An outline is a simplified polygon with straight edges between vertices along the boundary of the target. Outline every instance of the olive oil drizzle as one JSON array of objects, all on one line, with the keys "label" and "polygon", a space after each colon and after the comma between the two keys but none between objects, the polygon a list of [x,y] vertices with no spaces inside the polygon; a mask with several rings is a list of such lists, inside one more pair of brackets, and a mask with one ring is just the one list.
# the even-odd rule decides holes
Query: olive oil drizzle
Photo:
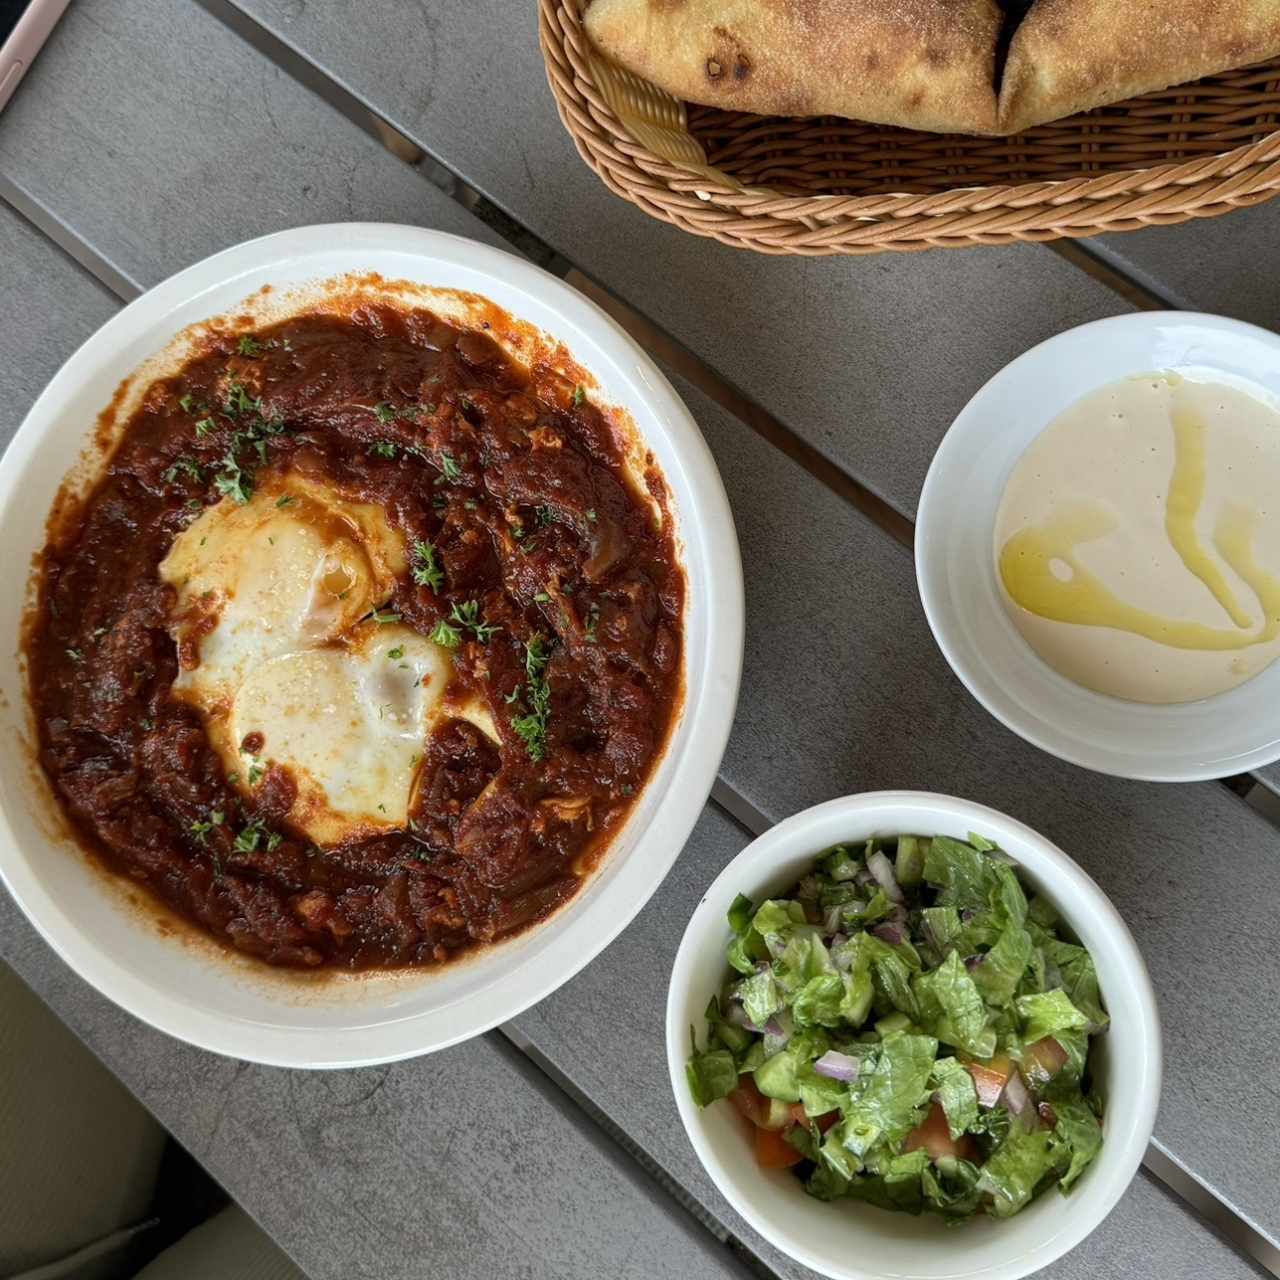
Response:
[{"label": "olive oil drizzle", "polygon": [[[1234,630],[1166,617],[1125,603],[1079,561],[1075,550],[1082,544],[1100,539],[1118,528],[1115,516],[1099,503],[1080,502],[1060,508],[1041,523],[1019,531],[1007,540],[999,554],[999,568],[1004,587],[1016,605],[1052,621],[1119,629],[1179,649],[1210,651],[1240,650],[1280,636],[1280,580],[1258,563],[1254,548],[1259,517],[1240,503],[1226,503],[1213,530],[1213,545],[1219,557],[1248,585],[1262,607],[1263,619],[1257,626],[1239,604],[1223,570],[1201,540],[1195,525],[1203,502],[1206,476],[1205,422],[1182,401],[1180,377],[1165,375],[1174,393],[1171,420],[1175,446],[1175,463],[1166,499],[1165,528],[1170,541],[1186,568],[1208,588],[1234,624]],[[1065,579],[1054,572],[1055,563],[1067,566],[1071,572]]]}]

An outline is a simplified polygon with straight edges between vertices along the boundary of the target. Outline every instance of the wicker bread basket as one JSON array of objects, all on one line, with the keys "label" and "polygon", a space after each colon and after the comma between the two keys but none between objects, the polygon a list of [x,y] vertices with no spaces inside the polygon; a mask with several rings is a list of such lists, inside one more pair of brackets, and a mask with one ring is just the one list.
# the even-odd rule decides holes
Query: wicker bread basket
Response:
[{"label": "wicker bread basket", "polygon": [[550,84],[561,116],[580,153],[610,189],[659,219],[732,245],[772,254],[829,255],[1049,240],[1131,230],[1213,216],[1261,203],[1280,191],[1280,59],[1081,114],[1007,138],[944,136],[832,118],[801,119],[765,117],[686,104],[601,57],[592,47],[581,22],[586,0],[539,0],[541,42]]}]

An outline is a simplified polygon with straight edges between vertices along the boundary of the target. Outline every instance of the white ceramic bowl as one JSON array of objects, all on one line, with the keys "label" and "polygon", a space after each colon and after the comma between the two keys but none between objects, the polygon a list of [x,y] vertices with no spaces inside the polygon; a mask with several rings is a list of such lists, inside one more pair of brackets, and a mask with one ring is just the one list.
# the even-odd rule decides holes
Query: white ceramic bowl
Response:
[{"label": "white ceramic bowl", "polygon": [[1197,702],[1164,706],[1134,703],[1087,690],[1049,667],[1018,633],[1002,604],[993,555],[995,517],[1008,477],[1024,450],[1065,408],[1093,390],[1135,374],[1163,369],[1230,382],[1273,402],[1280,402],[1280,336],[1244,323],[1210,315],[1148,312],[1109,318],[1059,334],[1014,360],[980,389],[956,419],[936,453],[920,497],[915,540],[919,591],[934,636],[956,674],[987,711],[1028,741],[1068,761],[1111,774],[1154,781],[1186,781],[1239,774],[1280,759],[1280,662],[1230,691]]},{"label": "white ceramic bowl", "polygon": [[[234,247],[173,276],[124,309],[74,353],[35,403],[0,465],[0,537],[13,576],[0,607],[5,656],[0,666],[0,875],[44,938],[80,976],[140,1019],[196,1045],[245,1059],[288,1066],[329,1067],[385,1061],[443,1048],[508,1019],[570,978],[626,926],[661,882],[686,840],[708,794],[732,722],[741,666],[743,611],[741,567],[728,501],[709,451],[690,414],[651,359],[602,311],[556,278],[508,254],[457,237],[410,227],[354,223],[288,231]],[[45,520],[56,491],[121,379],[191,324],[232,310],[266,284],[273,293],[354,271],[481,295],[561,343],[597,381],[592,399],[627,411],[667,479],[687,578],[685,704],[649,784],[592,880],[548,923],[437,972],[306,980],[227,953],[186,930],[161,931],[60,832],[43,775],[32,764],[24,682],[15,655],[24,600],[17,583],[44,540]]]},{"label": "white ceramic bowl", "polygon": [[[1145,965],[1125,924],[1098,886],[1062,851],[1024,825],[985,806],[933,793],[881,792],[841,798],[808,809],[774,827],[735,858],[712,884],[690,919],[673,968],[667,1008],[667,1044],[670,1075],[681,1117],[701,1162],[730,1204],[770,1243],[803,1264],[837,1280],[1016,1280],[1046,1266],[1078,1243],[1104,1219],[1134,1177],[1152,1132],[1160,1092],[1162,1052],[1155,998]],[[1021,865],[1027,883],[1046,895],[1093,956],[1112,1025],[1094,1050],[1093,1065],[1107,1099],[1103,1149],[1067,1198],[1050,1189],[1011,1220],[982,1218],[951,1229],[936,1215],[892,1213],[859,1202],[821,1202],[809,1196],[790,1172],[767,1172],[756,1167],[746,1127],[735,1109],[723,1101],[700,1111],[690,1098],[684,1072],[692,1023],[703,1037],[705,1007],[727,978],[728,908],[739,892],[757,902],[784,891],[812,866],[815,855],[834,843],[895,834],[944,834],[963,839],[972,830],[993,839]]]}]

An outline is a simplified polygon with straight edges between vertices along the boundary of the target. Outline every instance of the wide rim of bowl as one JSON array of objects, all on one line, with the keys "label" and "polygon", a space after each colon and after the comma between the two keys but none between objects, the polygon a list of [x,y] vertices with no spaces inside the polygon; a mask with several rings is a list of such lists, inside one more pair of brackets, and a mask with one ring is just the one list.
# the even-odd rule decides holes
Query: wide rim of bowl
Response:
[{"label": "wide rim of bowl", "polygon": [[511,253],[454,234],[389,223],[320,224],[278,232],[227,248],[180,271],[141,295],[91,335],[63,364],[30,409],[0,463],[0,511],[20,500],[23,472],[81,378],[139,332],[165,327],[164,342],[177,330],[170,317],[205,294],[272,266],[293,267],[310,256],[333,257],[336,245],[351,261],[343,270],[363,270],[361,255],[382,251],[473,269],[547,306],[568,325],[588,333],[611,364],[630,401],[660,425],[693,499],[680,524],[686,570],[696,558],[703,566],[706,643],[702,654],[687,654],[683,714],[654,769],[671,767],[672,781],[628,854],[620,875],[560,929],[544,950],[463,1002],[371,1023],[354,1004],[349,1024],[339,1029],[274,1025],[207,1011],[139,977],[73,923],[27,864],[7,813],[0,809],[0,879],[41,936],[74,971],[99,992],[150,1026],[200,1048],[267,1065],[306,1068],[343,1068],[384,1063],[446,1048],[513,1018],[574,976],[622,931],[658,888],[681,851],[709,793],[731,729],[741,675],[745,620],[741,559],[728,497],[709,448],[689,410],[653,359],[605,311],[561,280]]},{"label": "wide rim of bowl", "polygon": [[[809,851],[814,854],[841,838],[822,829],[856,821],[865,825],[878,814],[886,815],[885,830],[897,825],[889,816],[908,808],[957,820],[967,830],[981,830],[1020,846],[1018,862],[1085,907],[1107,933],[1121,955],[1121,967],[1142,1011],[1138,1035],[1142,1060],[1128,1060],[1123,1069],[1139,1073],[1141,1104],[1121,1120],[1122,1128],[1108,1134],[1103,1153],[1087,1175],[1108,1178],[1107,1192],[1093,1214],[1068,1223],[1035,1251],[979,1268],[953,1271],[953,1280],[1018,1280],[1047,1266],[1077,1245],[1106,1218],[1136,1175],[1154,1128],[1163,1074],[1163,1047],[1155,993],[1146,964],[1123,918],[1096,882],[1060,848],[1025,824],[985,805],[940,793],[901,790],[860,793],[820,803],[785,819],[754,840],[725,867],[706,890],[687,924],[672,968],[666,1011],[666,1035],[669,1078],[683,1126],[706,1172],[735,1210],[769,1243],[798,1262],[834,1280],[890,1280],[890,1272],[864,1269],[849,1261],[834,1262],[788,1228],[783,1212],[768,1218],[756,1212],[737,1190],[736,1174],[717,1157],[703,1131],[698,1109],[689,1096],[685,1072],[689,1030],[682,1005],[694,965],[712,941],[721,949],[729,933],[718,905],[740,893],[755,894],[774,877],[778,864]],[[912,1280],[908,1273],[893,1272],[891,1280]],[[1063,1199],[1064,1214],[1070,1214],[1073,1200]],[[860,1227],[850,1221],[850,1233],[854,1238]]]},{"label": "wide rim of bowl", "polygon": [[1028,743],[1068,763],[1110,775],[1151,782],[1183,782],[1213,780],[1269,765],[1280,759],[1280,738],[1247,752],[1190,762],[1176,769],[1144,765],[1140,756],[1091,744],[1092,750],[1071,746],[1072,739],[1055,739],[997,686],[986,681],[953,638],[933,579],[946,575],[939,563],[947,539],[936,499],[972,441],[972,423],[985,399],[1005,380],[1026,367],[1051,360],[1056,350],[1089,334],[1102,342],[1116,330],[1207,327],[1261,341],[1280,350],[1280,335],[1251,323],[1209,313],[1167,310],[1126,313],[1072,327],[1037,344],[1001,368],[978,389],[955,418],[933,456],[917,505],[914,545],[918,593],[931,632],[946,661],[966,689],[989,714]]}]

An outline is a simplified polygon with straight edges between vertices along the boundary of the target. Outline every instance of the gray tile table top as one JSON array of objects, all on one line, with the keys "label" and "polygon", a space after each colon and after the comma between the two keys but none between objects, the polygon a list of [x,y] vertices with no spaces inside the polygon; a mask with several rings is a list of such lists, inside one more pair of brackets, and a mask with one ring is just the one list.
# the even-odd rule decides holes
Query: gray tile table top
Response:
[{"label": "gray tile table top", "polygon": [[[736,513],[747,572],[748,634],[743,693],[721,780],[759,825],[837,793],[899,785],[951,791],[995,804],[1047,832],[1098,878],[1135,930],[1161,994],[1170,1060],[1156,1141],[1216,1195],[1279,1239],[1280,1119],[1258,1064],[1280,1053],[1272,1013],[1279,972],[1270,904],[1280,898],[1280,837],[1263,819],[1217,785],[1165,788],[1108,780],[1053,762],[1006,733],[971,702],[934,649],[916,598],[908,552],[697,391],[679,383],[717,456]],[[709,1185],[676,1122],[662,1055],[661,1010],[670,958],[696,896],[748,835],[711,807],[668,881],[631,928],[582,975],[507,1029],[435,1057],[381,1071],[316,1077],[226,1063],[152,1033],[102,1001],[54,960],[7,900],[0,904],[0,950],[313,1275],[402,1274],[454,1222],[479,1233],[475,1248],[449,1253],[449,1276],[638,1274],[643,1262],[698,1276],[738,1275],[735,1259],[574,1108],[575,1092],[610,1119],[670,1183],[780,1275],[802,1274],[739,1223]],[[782,266],[664,229],[603,192],[574,155],[545,94],[528,24],[491,0],[404,9],[384,1],[239,0],[243,6],[357,91],[548,242],[662,324],[791,427],[907,512],[936,439],[971,389],[1034,338],[1123,307],[1118,297],[1049,252],[1033,248]],[[190,0],[102,0],[74,7],[0,123],[0,183],[110,273],[142,288],[215,249],[283,226],[351,218],[402,220],[493,239],[489,230]],[[36,230],[0,206],[0,444],[56,365],[119,303]],[[1049,1275],[1245,1276],[1250,1267],[1144,1174],[1101,1231]],[[513,1038],[570,1091],[562,1093],[510,1047]],[[483,1220],[485,1207],[509,1203],[510,1233]],[[543,1133],[565,1157],[563,1169],[528,1137]],[[617,1034],[589,1034],[613,1001]],[[458,1181],[441,1186],[441,1150]],[[523,95],[517,135],[510,94]]]}]

